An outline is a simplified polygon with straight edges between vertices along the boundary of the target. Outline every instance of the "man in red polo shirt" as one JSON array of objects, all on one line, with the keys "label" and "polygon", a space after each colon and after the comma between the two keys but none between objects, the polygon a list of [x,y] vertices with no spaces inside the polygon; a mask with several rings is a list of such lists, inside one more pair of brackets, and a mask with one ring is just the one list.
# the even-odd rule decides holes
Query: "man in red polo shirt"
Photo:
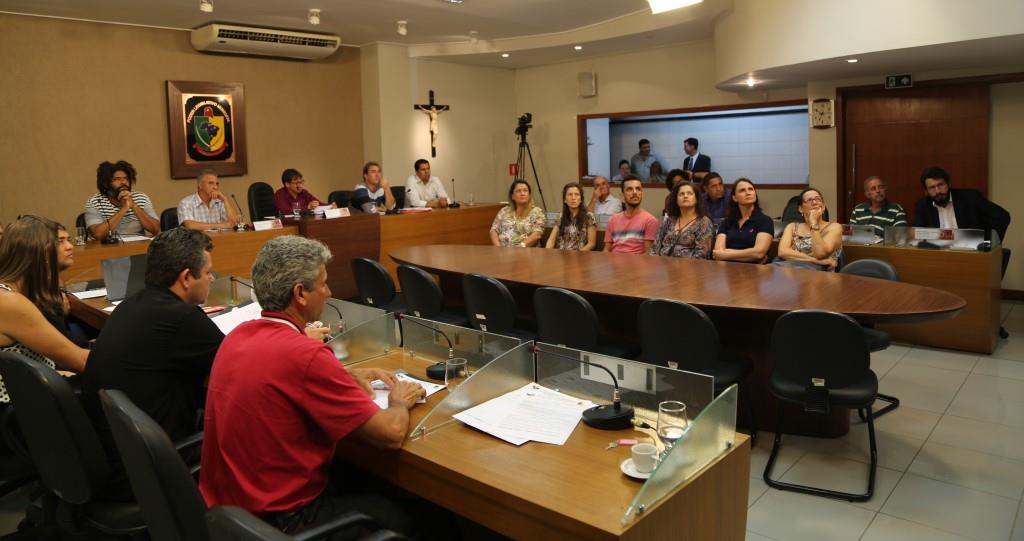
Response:
[{"label": "man in red polo shirt", "polygon": [[[257,297],[264,310],[262,318],[242,324],[225,338],[215,358],[208,385],[200,489],[207,505],[236,505],[264,518],[287,533],[294,533],[326,521],[348,511],[361,511],[376,519],[385,528],[412,535],[414,529],[411,519],[389,500],[376,494],[349,494],[327,479],[337,442],[350,435],[367,444],[390,449],[400,448],[409,430],[409,411],[424,394],[420,386],[396,380],[391,373],[377,369],[344,368],[326,345],[303,334],[306,323],[318,319],[331,292],[326,282],[330,250],[318,241],[295,236],[280,236],[266,243],[259,252],[251,271]],[[369,382],[378,378],[391,386],[388,409],[379,409],[373,402]]]}]

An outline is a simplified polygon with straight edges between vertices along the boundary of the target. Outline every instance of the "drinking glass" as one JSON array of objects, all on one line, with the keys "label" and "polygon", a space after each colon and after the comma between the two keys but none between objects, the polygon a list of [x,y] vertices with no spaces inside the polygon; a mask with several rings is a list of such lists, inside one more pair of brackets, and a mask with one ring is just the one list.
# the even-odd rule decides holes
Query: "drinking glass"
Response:
[{"label": "drinking glass", "polygon": [[468,206],[475,206],[475,201],[473,192],[469,194],[468,202]]},{"label": "drinking glass", "polygon": [[686,410],[686,405],[679,401],[670,400],[659,403],[659,407],[657,425],[657,433],[664,445],[666,454],[684,434],[689,426]]},{"label": "drinking glass", "polygon": [[85,227],[76,227],[76,236],[74,240],[74,244],[78,246],[85,245],[87,232]]},{"label": "drinking glass", "polygon": [[301,206],[299,202],[294,202],[292,207],[293,213],[294,218],[300,218],[301,214]]},{"label": "drinking glass", "polygon": [[467,360],[464,358],[455,358],[446,360],[445,367],[445,384],[449,392],[454,391],[469,375]]}]

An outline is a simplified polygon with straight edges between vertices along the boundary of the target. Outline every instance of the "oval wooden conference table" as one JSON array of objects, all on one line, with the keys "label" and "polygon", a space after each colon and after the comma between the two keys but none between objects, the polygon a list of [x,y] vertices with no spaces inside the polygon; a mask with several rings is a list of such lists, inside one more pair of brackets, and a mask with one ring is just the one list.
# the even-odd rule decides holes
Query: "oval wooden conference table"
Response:
[{"label": "oval wooden conference table", "polygon": [[[752,399],[759,429],[772,430],[776,427],[777,403],[767,390],[771,367],[768,355],[773,321],[788,311],[810,308],[842,312],[864,323],[889,322],[909,323],[955,317],[967,304],[962,298],[942,290],[911,284],[818,271],[749,264],[621,254],[467,245],[430,245],[393,249],[388,254],[397,262],[415,265],[440,276],[447,300],[457,303],[461,300],[461,274],[482,273],[504,282],[513,292],[522,315],[532,314],[532,291],[539,286],[561,287],[583,294],[595,306],[605,332],[636,340],[636,309],[642,301],[656,297],[677,300],[701,307],[715,323],[724,348],[746,352],[754,359],[753,383],[743,399]],[[848,411],[837,408],[828,419],[804,414],[799,408],[786,411],[784,432],[822,436],[841,436],[849,430]],[[827,362],[828,352],[822,351],[822,359]]]}]

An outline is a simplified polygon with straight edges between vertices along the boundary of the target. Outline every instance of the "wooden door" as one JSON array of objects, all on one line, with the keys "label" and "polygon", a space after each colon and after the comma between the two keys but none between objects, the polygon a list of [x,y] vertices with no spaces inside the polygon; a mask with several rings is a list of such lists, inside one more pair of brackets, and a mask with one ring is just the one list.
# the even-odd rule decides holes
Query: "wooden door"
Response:
[{"label": "wooden door", "polygon": [[912,224],[915,201],[924,196],[919,179],[924,168],[934,165],[947,169],[954,187],[979,189],[987,197],[989,142],[989,90],[987,84],[955,84],[938,86],[925,86],[900,90],[886,90],[875,87],[838,89],[837,116],[839,120],[839,199],[841,220],[846,221],[855,205],[865,200],[862,186],[865,178],[874,174],[882,177],[888,187],[888,198],[904,207]]}]

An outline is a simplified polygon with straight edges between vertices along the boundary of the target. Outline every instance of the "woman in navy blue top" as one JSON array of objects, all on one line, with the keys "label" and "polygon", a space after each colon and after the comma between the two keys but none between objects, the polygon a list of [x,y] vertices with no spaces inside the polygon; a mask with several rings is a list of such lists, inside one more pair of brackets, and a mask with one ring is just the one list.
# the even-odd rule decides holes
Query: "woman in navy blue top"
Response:
[{"label": "woman in navy blue top", "polygon": [[765,262],[774,234],[774,222],[762,212],[758,202],[755,186],[752,181],[746,178],[737,179],[732,188],[732,194],[727,216],[719,228],[713,255],[715,260],[760,263]]}]

